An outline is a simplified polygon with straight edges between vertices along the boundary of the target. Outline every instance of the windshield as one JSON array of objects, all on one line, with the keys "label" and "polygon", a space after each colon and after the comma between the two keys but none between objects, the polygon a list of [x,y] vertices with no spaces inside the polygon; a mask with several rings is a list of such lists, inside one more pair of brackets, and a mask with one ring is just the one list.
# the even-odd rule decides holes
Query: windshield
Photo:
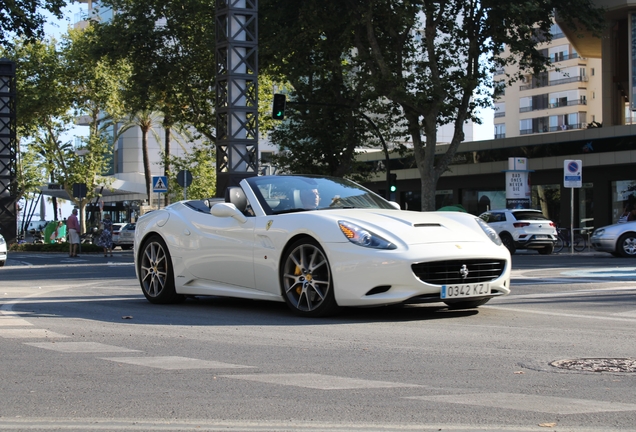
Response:
[{"label": "windshield", "polygon": [[254,191],[266,213],[271,214],[279,214],[299,211],[341,208],[361,208],[396,209],[389,202],[371,191],[351,181],[342,178],[313,176],[293,176],[270,176],[252,177],[245,179]]}]

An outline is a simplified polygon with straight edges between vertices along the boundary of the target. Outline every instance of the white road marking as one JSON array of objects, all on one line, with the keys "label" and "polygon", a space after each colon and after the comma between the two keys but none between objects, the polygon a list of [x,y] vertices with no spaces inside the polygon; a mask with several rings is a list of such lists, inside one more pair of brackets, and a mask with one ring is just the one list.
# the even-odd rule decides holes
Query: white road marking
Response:
[{"label": "white road marking", "polygon": [[413,399],[448,403],[527,411],[564,415],[605,412],[630,411],[636,411],[636,404],[628,404],[624,403],[545,396],[508,393],[481,393],[477,394],[446,395],[405,397],[407,399]]},{"label": "white road marking", "polygon": [[33,324],[26,320],[22,318],[6,317],[0,315],[0,327],[7,327],[12,326],[10,327],[25,326],[32,326]]},{"label": "white road marking", "polygon": [[128,357],[104,358],[102,359],[116,362],[148,367],[158,368],[166,370],[204,369],[220,369],[243,368],[252,368],[252,366],[241,365],[225,363],[221,362],[174,356],[160,356],[156,357]]},{"label": "white road marking", "polygon": [[69,353],[94,353],[117,352],[142,352],[139,350],[129,349],[100,343],[92,342],[46,342],[42,343],[24,343],[27,345],[50,350]]},{"label": "white road marking", "polygon": [[575,314],[566,313],[558,312],[551,312],[528,309],[511,308],[504,306],[484,305],[479,308],[501,309],[502,310],[516,312],[535,314],[547,316],[552,316],[576,318],[589,319],[603,320],[634,323],[634,319],[628,316],[623,318],[618,316],[620,314],[615,314],[611,316],[602,316]]},{"label": "white road marking", "polygon": [[[301,431],[312,432],[417,432],[468,432],[473,431],[485,432],[517,432],[540,431],[535,425],[527,426],[513,426],[485,424],[474,425],[464,424],[439,424],[407,423],[401,422],[397,424],[374,422],[338,422],[300,421],[292,419],[278,420],[256,420],[186,419],[110,418],[81,418],[25,417],[13,418],[1,417],[0,422],[0,430],[17,431],[41,431],[45,430],[60,431],[139,431],[166,431],[231,432],[297,432]],[[567,427],[569,432],[612,432],[620,430],[607,427],[600,428],[596,425],[592,427]]]},{"label": "white road marking", "polygon": [[237,379],[267,383],[272,384],[285,385],[324,390],[336,390],[353,389],[376,388],[415,387],[422,387],[419,385],[380,381],[357,379],[309,373],[288,374],[266,374],[232,375],[222,375],[223,377]]},{"label": "white road marking", "polygon": [[12,329],[2,328],[0,331],[0,337],[9,339],[30,338],[39,338],[43,339],[52,338],[67,338],[68,336],[60,334],[44,329]]}]

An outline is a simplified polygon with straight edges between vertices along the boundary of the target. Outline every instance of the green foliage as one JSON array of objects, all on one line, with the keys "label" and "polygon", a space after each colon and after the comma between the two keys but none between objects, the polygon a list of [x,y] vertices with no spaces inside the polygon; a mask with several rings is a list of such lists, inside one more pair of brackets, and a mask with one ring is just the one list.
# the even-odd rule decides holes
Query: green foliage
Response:
[{"label": "green foliage", "polygon": [[169,158],[171,169],[168,179],[170,199],[176,201],[184,199],[184,190],[177,182],[177,175],[180,170],[188,170],[192,174],[193,180],[192,184],[187,189],[187,199],[204,199],[216,196],[216,178],[215,155],[212,147],[205,145],[201,145],[193,148],[192,152],[180,157],[173,156]]},{"label": "green foliage", "polygon": [[210,141],[215,142],[215,98],[214,89],[216,73],[215,64],[215,2],[211,0],[188,0],[177,2],[167,2],[159,0],[105,0],[99,4],[112,7],[118,11],[110,21],[94,24],[99,35],[100,46],[95,48],[101,53],[116,61],[124,58],[131,66],[132,74],[124,92],[128,112],[150,111],[161,111],[168,120],[166,126],[177,123],[189,124]]},{"label": "green foliage", "polygon": [[[69,243],[52,243],[48,244],[44,243],[20,243],[22,244],[14,243],[9,246],[9,251],[14,252],[63,252],[68,253],[70,247]],[[96,245],[86,243],[88,244],[81,244],[81,253],[103,253],[103,248]]]},{"label": "green foliage", "polygon": [[363,147],[381,147],[380,135],[385,142],[397,141],[405,134],[394,114],[393,104],[379,101],[378,97],[357,78],[358,73],[347,49],[354,47],[354,35],[351,31],[347,8],[342,2],[320,2],[311,0],[302,2],[274,1],[260,4],[260,62],[265,72],[290,85],[286,115],[287,119],[267,136],[279,149],[280,153],[273,160],[283,172],[322,174],[353,177],[360,181],[370,174],[370,167],[356,162],[356,155]]},{"label": "green foliage", "polygon": [[12,0],[2,2],[2,8],[0,11],[0,44],[5,46],[10,42],[7,36],[23,37],[30,42],[44,38],[44,34],[43,27],[47,17],[42,12],[47,11],[59,19],[63,18],[61,10],[66,4],[66,0]]}]

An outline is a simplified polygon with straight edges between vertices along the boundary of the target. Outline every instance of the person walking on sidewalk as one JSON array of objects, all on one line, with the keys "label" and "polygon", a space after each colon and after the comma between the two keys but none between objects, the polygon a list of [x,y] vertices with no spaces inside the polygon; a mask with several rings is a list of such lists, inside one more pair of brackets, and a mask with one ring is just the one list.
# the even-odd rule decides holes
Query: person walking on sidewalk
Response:
[{"label": "person walking on sidewalk", "polygon": [[77,252],[79,247],[80,241],[80,234],[79,236],[80,227],[79,222],[77,216],[78,211],[75,207],[70,215],[67,220],[67,226],[69,237],[69,242],[70,246],[69,253],[69,257],[78,257]]},{"label": "person walking on sidewalk", "polygon": [[109,252],[111,257],[113,256],[112,251],[113,247],[112,234],[113,229],[113,225],[110,214],[105,214],[104,218],[101,223],[102,225],[102,232],[98,241],[97,244],[103,248],[104,252],[104,257],[106,257]]}]

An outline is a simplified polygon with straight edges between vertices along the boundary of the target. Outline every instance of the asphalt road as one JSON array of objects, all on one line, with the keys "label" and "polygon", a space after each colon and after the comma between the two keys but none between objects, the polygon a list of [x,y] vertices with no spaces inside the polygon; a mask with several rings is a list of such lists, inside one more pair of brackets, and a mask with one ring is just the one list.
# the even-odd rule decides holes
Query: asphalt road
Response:
[{"label": "asphalt road", "polygon": [[196,298],[179,305],[159,306],[146,302],[135,279],[131,252],[116,252],[113,258],[90,254],[72,260],[65,254],[12,253],[0,277],[0,430],[228,431],[636,431],[636,335],[636,261],[598,253],[545,255],[521,252],[513,256],[512,294],[474,310],[450,311],[441,304],[348,310],[328,319],[303,319],[292,316],[284,304],[220,298]]}]

